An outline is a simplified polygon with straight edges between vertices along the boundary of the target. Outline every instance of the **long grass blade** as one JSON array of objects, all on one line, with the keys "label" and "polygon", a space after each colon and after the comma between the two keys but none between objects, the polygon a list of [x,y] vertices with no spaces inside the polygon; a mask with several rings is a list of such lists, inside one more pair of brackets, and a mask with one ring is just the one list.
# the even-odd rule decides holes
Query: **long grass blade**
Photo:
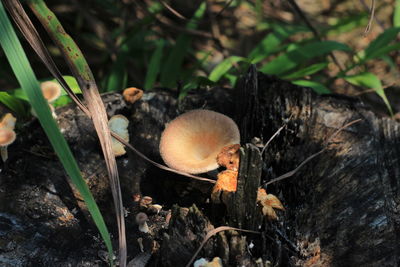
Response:
[{"label": "long grass blade", "polygon": [[92,116],[92,120],[100,141],[108,173],[114,204],[117,219],[119,242],[119,266],[126,267],[127,251],[126,245],[125,226],[124,211],[116,161],[112,148],[111,135],[108,126],[108,120],[104,105],[100,96],[94,77],[86,60],[79,48],[74,41],[66,32],[55,15],[47,6],[43,0],[28,0],[27,2],[33,12],[58,47],[62,52],[68,65],[79,84],[87,105],[89,111]]},{"label": "long grass blade", "polygon": [[52,116],[46,100],[43,97],[38,82],[19,41],[6,13],[2,3],[0,0],[0,33],[1,31],[0,43],[3,49],[17,79],[28,97],[33,108],[34,109],[43,128],[67,173],[81,194],[106,245],[112,260],[112,246],[110,236],[98,207],[87,185],[83,179],[77,164],[64,138],[60,132]]},{"label": "long grass blade", "polygon": [[4,0],[4,3],[21,32],[37,53],[40,58],[52,74],[58,81],[68,94],[81,109],[87,114],[89,113],[87,109],[80,100],[70,88],[55,64],[34,26],[26,13],[18,0]]}]

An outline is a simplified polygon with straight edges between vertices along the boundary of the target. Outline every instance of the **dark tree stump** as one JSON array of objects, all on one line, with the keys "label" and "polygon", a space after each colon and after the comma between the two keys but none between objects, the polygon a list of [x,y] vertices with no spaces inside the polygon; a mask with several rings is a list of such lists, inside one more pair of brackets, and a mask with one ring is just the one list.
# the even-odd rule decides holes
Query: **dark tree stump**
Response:
[{"label": "dark tree stump", "polygon": [[[266,75],[259,75],[258,84],[259,98],[263,112],[268,119],[258,135],[266,137],[270,136],[283,124],[285,119],[291,117],[288,127],[277,139],[273,141],[265,156],[265,167],[262,178],[263,182],[293,169],[306,158],[326,145],[327,138],[340,127],[353,120],[362,118],[362,121],[346,129],[336,136],[327,151],[305,166],[293,177],[268,187],[268,191],[280,196],[286,205],[287,210],[278,229],[294,243],[311,244],[319,243],[321,251],[319,259],[308,258],[316,261],[316,266],[328,265],[337,266],[398,266],[400,262],[399,251],[399,213],[400,209],[399,180],[400,166],[398,162],[400,155],[400,137],[399,124],[391,119],[378,117],[356,99],[340,96],[318,96],[309,89],[295,86],[291,84]],[[283,251],[283,257],[289,257],[294,254]],[[306,266],[307,258],[296,262]]]},{"label": "dark tree stump", "polygon": [[[296,86],[273,77],[257,73],[253,67],[239,85],[235,94],[229,89],[216,88],[206,91],[194,91],[178,106],[177,101],[167,93],[146,93],[143,99],[131,107],[127,107],[117,93],[103,96],[110,114],[123,113],[131,119],[131,143],[151,158],[160,161],[158,154],[158,140],[164,124],[181,111],[203,107],[221,112],[236,118],[245,144],[258,137],[263,144],[287,121],[287,128],[273,141],[260,160],[260,156],[254,146],[248,146],[243,150],[238,191],[231,199],[226,213],[220,213],[218,219],[210,216],[211,204],[206,203],[212,186],[156,169],[131,153],[118,159],[125,205],[130,212],[127,219],[129,259],[141,253],[136,241],[139,235],[134,220],[137,210],[133,208],[131,194],[138,192],[152,197],[155,203],[163,205],[165,211],[175,203],[189,208],[194,202],[199,209],[190,208],[188,218],[176,211],[167,230],[162,230],[165,225],[165,217],[155,214],[149,216],[149,224],[154,230],[152,238],[162,247],[150,261],[156,266],[163,261],[163,266],[182,266],[195,250],[209,229],[225,224],[250,229],[259,229],[263,235],[247,235],[231,232],[223,232],[214,237],[199,255],[209,257],[220,256],[226,266],[256,266],[256,261],[281,266],[400,266],[400,187],[399,183],[400,131],[399,124],[391,119],[379,117],[356,99],[335,95],[318,96],[309,89]],[[65,181],[65,174],[37,123],[32,123],[25,132],[21,132],[16,143],[9,147],[10,155],[7,168],[3,168],[0,177],[0,245],[4,264],[16,263],[22,266],[74,266],[106,263],[98,257],[98,252],[105,248],[97,236],[97,231],[79,210],[78,203]],[[99,203],[111,231],[116,230],[100,148],[91,125],[81,112],[70,106],[57,110],[60,125],[77,158],[83,174]],[[293,169],[307,157],[325,147],[329,136],[346,123],[361,117],[362,121],[346,129],[336,136],[326,151],[306,165],[292,177],[268,186],[267,191],[279,197],[285,205],[286,212],[280,212],[278,222],[267,222],[258,216],[255,204],[255,187]]]}]

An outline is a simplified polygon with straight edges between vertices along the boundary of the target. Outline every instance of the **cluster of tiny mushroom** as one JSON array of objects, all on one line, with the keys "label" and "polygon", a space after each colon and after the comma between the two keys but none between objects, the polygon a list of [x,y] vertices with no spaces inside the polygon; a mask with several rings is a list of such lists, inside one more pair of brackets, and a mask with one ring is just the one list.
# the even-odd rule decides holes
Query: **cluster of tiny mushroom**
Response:
[{"label": "cluster of tiny mushroom", "polygon": [[0,151],[1,157],[4,163],[8,158],[8,152],[7,147],[12,144],[15,140],[16,138],[16,134],[14,130],[16,121],[16,118],[10,113],[6,113],[3,117],[0,122]]}]

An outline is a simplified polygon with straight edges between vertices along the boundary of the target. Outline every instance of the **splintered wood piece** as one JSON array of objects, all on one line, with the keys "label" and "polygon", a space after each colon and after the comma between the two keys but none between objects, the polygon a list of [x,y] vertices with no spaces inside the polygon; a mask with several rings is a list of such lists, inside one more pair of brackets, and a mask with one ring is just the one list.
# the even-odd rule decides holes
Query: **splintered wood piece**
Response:
[{"label": "splintered wood piece", "polygon": [[227,213],[229,225],[240,228],[252,230],[256,230],[261,215],[256,205],[257,193],[260,182],[262,166],[262,160],[258,148],[251,144],[247,144],[239,150],[240,155],[239,176],[238,174],[237,188],[236,192],[224,193],[223,198],[224,202],[227,206]]}]

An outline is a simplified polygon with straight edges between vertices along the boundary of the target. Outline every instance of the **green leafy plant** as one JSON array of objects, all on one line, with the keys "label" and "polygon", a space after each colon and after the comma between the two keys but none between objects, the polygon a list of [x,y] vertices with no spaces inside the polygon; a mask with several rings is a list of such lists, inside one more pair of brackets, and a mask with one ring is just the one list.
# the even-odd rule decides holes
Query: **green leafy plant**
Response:
[{"label": "green leafy plant", "polygon": [[[215,82],[225,79],[234,87],[236,80],[231,78],[235,68],[239,68],[239,73],[247,68],[249,64],[260,64],[259,70],[264,73],[277,76],[283,79],[289,80],[296,85],[310,87],[319,94],[332,93],[328,88],[336,79],[343,79],[353,85],[364,88],[373,89],[382,99],[391,115],[394,114],[384,91],[382,83],[377,75],[365,71],[365,67],[368,62],[377,58],[381,58],[395,69],[396,64],[388,56],[391,52],[400,49],[400,44],[394,42],[399,35],[400,27],[395,27],[387,29],[374,40],[362,51],[355,51],[345,44],[334,41],[319,41],[314,38],[306,38],[294,43],[286,43],[289,36],[310,31],[302,26],[296,26],[272,23],[269,27],[270,31],[262,41],[253,48],[247,57],[231,56],[220,62],[209,74],[208,79]],[[329,67],[330,62],[334,64],[330,59],[334,51],[345,53],[354,60],[346,63],[347,67],[334,78],[329,77],[323,74]],[[327,35],[337,32],[344,32],[358,26],[367,20],[365,13],[340,21],[323,32]]]}]

